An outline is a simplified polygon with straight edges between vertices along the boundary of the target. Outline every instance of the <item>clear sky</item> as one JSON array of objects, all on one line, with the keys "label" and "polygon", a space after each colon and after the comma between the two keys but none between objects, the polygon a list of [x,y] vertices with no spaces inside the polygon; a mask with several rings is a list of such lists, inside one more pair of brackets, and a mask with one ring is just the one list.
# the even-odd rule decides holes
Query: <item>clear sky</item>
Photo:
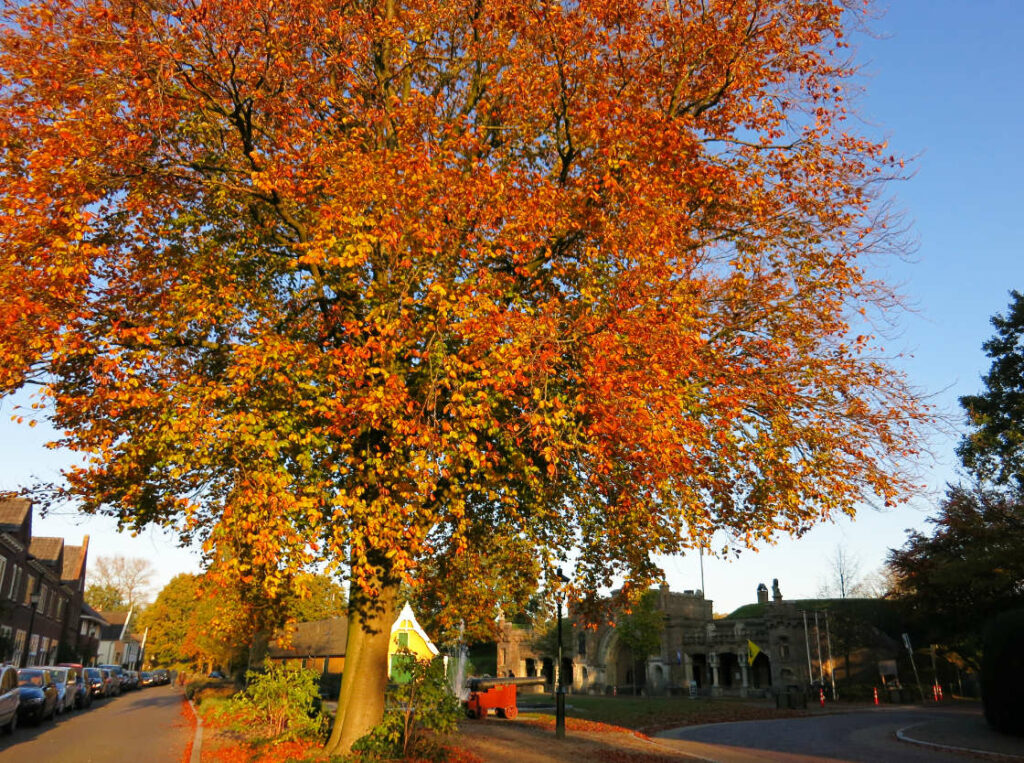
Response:
[{"label": "clear sky", "polygon": [[[1024,124],[1024,41],[1024,2],[1013,0],[895,0],[884,16],[871,22],[872,35],[854,35],[866,90],[857,107],[868,133],[887,136],[894,151],[913,160],[913,177],[891,189],[912,226],[918,246],[911,263],[893,263],[885,275],[897,284],[915,310],[902,316],[901,333],[886,345],[892,350],[910,353],[903,365],[915,385],[933,396],[933,402],[958,427],[962,424],[957,397],[979,391],[989,363],[980,346],[991,335],[990,316],[1007,308],[1010,288],[1024,289],[1021,235],[1017,228],[1024,215],[1024,141],[1020,135]],[[934,462],[925,465],[926,492],[914,504],[883,513],[864,508],[855,520],[819,527],[797,541],[787,540],[729,563],[705,558],[705,590],[720,613],[754,600],[757,584],[777,578],[786,599],[815,596],[834,550],[839,543],[859,559],[863,573],[880,567],[888,549],[903,544],[905,528],[924,528],[946,481],[956,480],[955,433],[933,437]],[[198,571],[198,555],[177,548],[174,539],[155,529],[137,538],[117,534],[111,520],[78,516],[70,510],[33,523],[36,535],[60,535],[74,545],[90,534],[90,556],[119,554],[152,558],[158,571],[157,588],[179,571]],[[42,447],[51,434],[43,424],[33,429],[9,423],[12,401],[0,402],[0,489],[13,489],[35,477],[53,477],[66,458]],[[700,588],[699,560],[694,556],[664,560],[665,573],[673,589]]]}]

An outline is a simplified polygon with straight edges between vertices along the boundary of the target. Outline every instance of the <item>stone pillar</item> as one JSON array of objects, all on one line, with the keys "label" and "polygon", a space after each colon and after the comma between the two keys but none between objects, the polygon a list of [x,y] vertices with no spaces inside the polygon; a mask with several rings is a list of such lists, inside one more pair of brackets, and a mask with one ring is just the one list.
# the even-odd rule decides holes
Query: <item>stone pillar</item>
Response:
[{"label": "stone pillar", "polygon": [[710,690],[711,696],[719,696],[723,693],[719,683],[719,676],[720,662],[717,653],[711,652],[708,656],[708,664],[711,669],[712,683]]},{"label": "stone pillar", "polygon": [[694,680],[693,667],[693,660],[690,654],[684,653],[683,657],[684,671],[684,679],[688,689],[690,682]]},{"label": "stone pillar", "polygon": [[741,668],[742,680],[742,684],[739,696],[744,697],[748,696],[749,680],[748,676],[749,672],[749,668],[746,661],[747,655],[744,651],[744,653],[737,653],[737,657]]}]

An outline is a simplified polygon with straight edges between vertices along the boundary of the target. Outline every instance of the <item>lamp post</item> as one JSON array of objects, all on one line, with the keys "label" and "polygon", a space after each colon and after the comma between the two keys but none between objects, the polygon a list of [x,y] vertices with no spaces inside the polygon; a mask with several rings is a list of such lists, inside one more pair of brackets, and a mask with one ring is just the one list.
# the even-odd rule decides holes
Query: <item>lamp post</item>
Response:
[{"label": "lamp post", "polygon": [[[556,714],[555,735],[557,739],[563,739],[565,735],[565,696],[564,683],[562,675],[563,644],[562,629],[562,598],[559,591],[556,599],[557,615],[557,654],[555,690],[556,698]],[[557,568],[556,573],[557,579],[562,583],[568,583],[569,579],[562,573],[562,568]]]},{"label": "lamp post", "polygon": [[40,594],[36,591],[30,595],[30,618],[28,628],[27,640],[25,646],[25,650],[21,658],[21,667],[28,667],[28,651],[32,641],[34,621],[40,598]]}]

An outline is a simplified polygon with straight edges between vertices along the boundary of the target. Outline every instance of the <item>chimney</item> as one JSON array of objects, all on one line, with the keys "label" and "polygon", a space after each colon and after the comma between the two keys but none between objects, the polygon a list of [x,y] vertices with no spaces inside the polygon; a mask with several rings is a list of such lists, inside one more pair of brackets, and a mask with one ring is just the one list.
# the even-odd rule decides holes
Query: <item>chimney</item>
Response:
[{"label": "chimney", "polygon": [[757,588],[757,604],[768,604],[768,588],[764,583],[760,583]]}]

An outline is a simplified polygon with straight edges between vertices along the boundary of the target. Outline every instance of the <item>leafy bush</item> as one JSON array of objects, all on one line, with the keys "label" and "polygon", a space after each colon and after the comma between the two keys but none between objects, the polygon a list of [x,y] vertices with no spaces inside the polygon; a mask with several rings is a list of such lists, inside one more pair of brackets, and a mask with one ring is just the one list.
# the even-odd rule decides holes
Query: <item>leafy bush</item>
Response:
[{"label": "leafy bush", "polygon": [[198,678],[185,684],[185,691],[186,697],[198,705],[205,699],[212,697],[224,698],[233,696],[237,691],[235,684],[229,679],[220,679]]},{"label": "leafy bush", "polygon": [[373,759],[406,759],[411,758],[441,760],[446,759],[448,753],[441,743],[443,738],[456,730],[461,713],[460,703],[451,693],[441,660],[418,661],[407,653],[409,680],[389,688],[383,720],[371,733],[356,742],[354,749]]},{"label": "leafy bush", "polygon": [[992,728],[1003,733],[1024,735],[1024,697],[1019,688],[1024,682],[1024,651],[1021,647],[1021,634],[1024,630],[1024,608],[1006,612],[994,618],[989,624],[984,635],[981,677],[982,695],[985,717]]},{"label": "leafy bush", "polygon": [[323,717],[319,714],[320,703],[318,693],[318,673],[311,670],[287,667],[279,664],[270,664],[260,673],[250,671],[247,675],[250,683],[245,691],[233,700],[234,708],[242,728],[250,738],[285,740],[317,737],[323,732]]}]

